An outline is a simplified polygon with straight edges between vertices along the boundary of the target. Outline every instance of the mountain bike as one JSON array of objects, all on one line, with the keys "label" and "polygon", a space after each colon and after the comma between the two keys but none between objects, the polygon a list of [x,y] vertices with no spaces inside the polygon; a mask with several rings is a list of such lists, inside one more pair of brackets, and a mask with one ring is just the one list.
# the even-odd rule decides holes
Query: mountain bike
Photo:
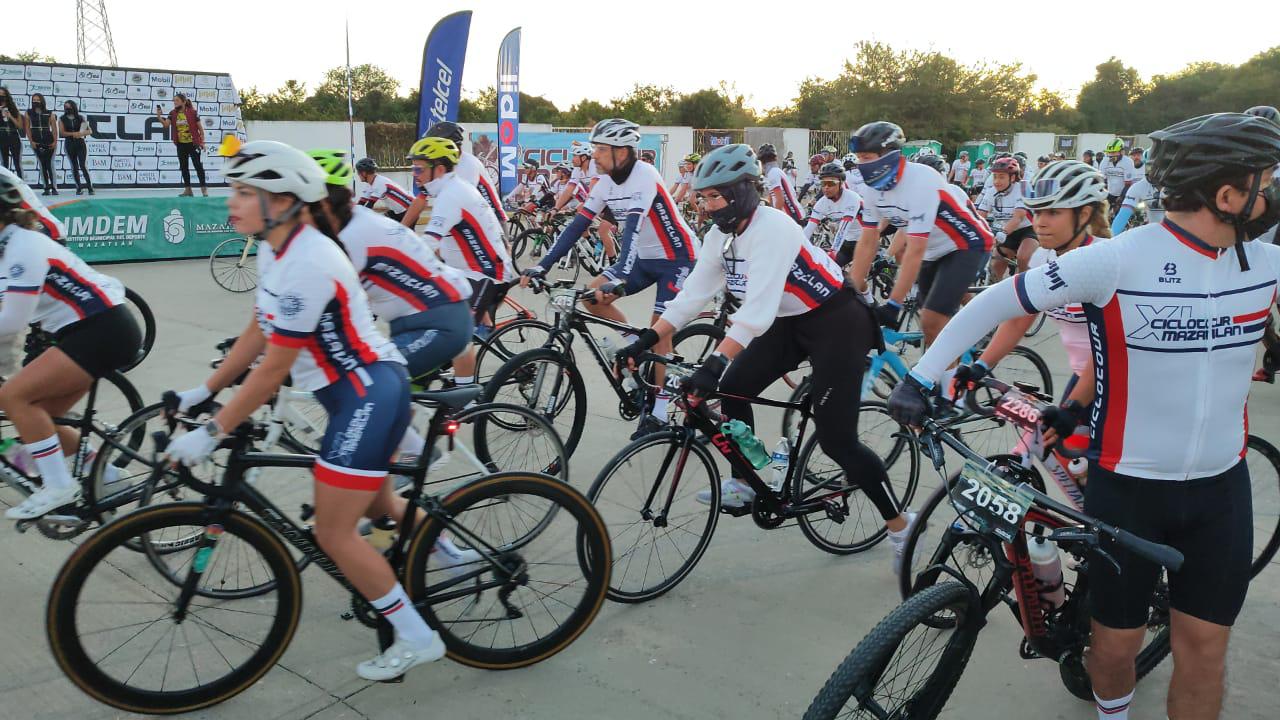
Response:
[{"label": "mountain bike", "polygon": [[[316,542],[311,529],[295,523],[245,479],[249,469],[260,467],[310,469],[315,457],[254,452],[253,445],[264,434],[251,423],[243,423],[221,445],[230,451],[221,482],[202,481],[180,465],[174,470],[182,482],[202,494],[204,500],[146,507],[114,522],[86,540],[61,568],[50,593],[46,614],[47,635],[57,664],[75,685],[94,699],[125,711],[149,714],[187,713],[228,700],[253,685],[281,659],[302,616],[301,578],[291,551],[308,557],[353,596],[353,604],[376,623],[380,646],[389,647],[393,634]],[[613,556],[604,523],[589,502],[561,480],[533,473],[500,473],[465,485],[442,497],[422,493],[428,469],[425,458],[413,465],[392,465],[392,471],[413,477],[408,506],[386,556],[424,620],[442,636],[450,658],[473,667],[496,670],[529,666],[562,651],[588,627],[604,602]],[[433,393],[439,408],[432,418],[429,442],[448,435],[452,416],[480,393],[475,387]],[[454,544],[480,554],[477,561],[459,565],[432,551],[446,531]],[[168,393],[165,402],[168,429],[155,437],[161,453],[178,424],[176,395]],[[198,542],[175,549],[159,548],[147,539],[157,536],[199,537]],[[229,571],[229,562],[253,561],[256,572]],[[157,574],[151,564],[161,564],[170,570]],[[144,554],[126,549],[141,542]]]}]

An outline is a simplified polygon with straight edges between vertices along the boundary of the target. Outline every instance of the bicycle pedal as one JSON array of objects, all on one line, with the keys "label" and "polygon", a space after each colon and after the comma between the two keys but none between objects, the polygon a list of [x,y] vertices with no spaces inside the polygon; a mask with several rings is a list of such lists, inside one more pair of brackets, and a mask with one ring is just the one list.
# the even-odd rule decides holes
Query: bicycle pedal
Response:
[{"label": "bicycle pedal", "polygon": [[1019,653],[1022,659],[1026,660],[1043,658],[1044,657],[1031,648],[1029,641],[1026,637],[1020,639],[1019,648]]},{"label": "bicycle pedal", "polygon": [[748,515],[752,512],[752,508],[750,504],[737,507],[732,507],[721,505],[720,512],[736,517],[740,517]]},{"label": "bicycle pedal", "polygon": [[401,675],[396,677],[385,680],[377,681],[381,684],[394,684],[403,683],[406,675]]}]

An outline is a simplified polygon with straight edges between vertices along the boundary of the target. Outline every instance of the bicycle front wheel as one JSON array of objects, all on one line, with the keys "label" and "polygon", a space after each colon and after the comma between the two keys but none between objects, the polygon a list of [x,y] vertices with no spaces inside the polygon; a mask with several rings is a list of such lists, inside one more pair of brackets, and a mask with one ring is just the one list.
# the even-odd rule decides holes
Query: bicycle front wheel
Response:
[{"label": "bicycle front wheel", "polygon": [[225,240],[217,245],[209,257],[210,273],[217,284],[226,290],[237,293],[249,292],[257,287],[257,262],[252,247],[246,253],[246,246],[253,241],[241,237],[236,237]]},{"label": "bicycle front wheel", "polygon": [[503,402],[527,407],[544,415],[552,424],[563,439],[566,452],[571,456],[582,434],[586,419],[587,403],[585,383],[579,370],[570,358],[553,349],[539,348],[517,355],[503,365],[493,376],[485,387],[484,398],[485,402]]},{"label": "bicycle front wheel", "polygon": [[[182,503],[145,508],[109,525],[87,539],[66,562],[53,583],[46,611],[47,634],[56,662],[73,683],[96,700],[125,711],[146,714],[171,714],[191,712],[229,699],[255,684],[278,660],[288,646],[301,617],[301,580],[284,545],[261,522],[237,512],[228,513],[218,526],[210,525],[209,510],[201,503]],[[183,579],[200,589],[207,568],[216,563],[222,543],[234,537],[240,552],[253,551],[275,576],[274,594],[246,600],[212,600],[198,594],[182,604],[184,616],[177,613],[180,588],[159,577],[128,544],[145,534],[186,528],[217,539],[203,559],[194,552]]]},{"label": "bicycle front wheel", "polygon": [[[965,587],[957,582],[935,586],[909,599],[884,618],[841,663],[805,712],[804,720],[910,717],[914,720],[931,720],[940,714],[969,661],[981,625],[982,613]],[[928,620],[939,615],[949,615],[957,621],[942,629],[931,627]]]},{"label": "bicycle front wheel", "polygon": [[[405,567],[408,593],[428,624],[439,632],[453,660],[474,667],[494,670],[515,669],[542,661],[566,648],[590,625],[603,604],[610,575],[612,550],[603,520],[583,496],[556,478],[525,473],[501,473],[465,486],[446,497],[415,534],[408,549]],[[474,551],[479,559],[462,564],[447,564],[436,547],[444,534],[460,549]],[[530,518],[551,518],[532,533]]]},{"label": "bicycle front wheel", "polygon": [[552,332],[552,327],[543,321],[535,319],[518,319],[497,327],[476,349],[476,382],[485,385],[501,365],[520,353],[547,345]]},{"label": "bicycle front wheel", "polygon": [[1251,571],[1254,578],[1271,564],[1280,546],[1280,451],[1267,441],[1251,434],[1247,439],[1245,458],[1251,479],[1254,532],[1254,539]]}]

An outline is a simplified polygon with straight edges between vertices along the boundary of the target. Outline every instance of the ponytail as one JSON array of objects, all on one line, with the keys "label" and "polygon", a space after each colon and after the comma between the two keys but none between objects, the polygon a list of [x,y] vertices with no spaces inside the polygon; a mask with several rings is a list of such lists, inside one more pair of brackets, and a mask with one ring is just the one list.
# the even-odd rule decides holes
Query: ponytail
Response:
[{"label": "ponytail", "polygon": [[1088,232],[1095,237],[1106,238],[1112,237],[1110,225],[1108,219],[1110,215],[1109,210],[1109,203],[1105,200],[1101,200],[1090,205],[1094,210],[1089,225]]},{"label": "ponytail", "polygon": [[313,202],[305,205],[309,212],[311,224],[318,230],[334,242],[345,254],[346,250],[344,245],[339,238],[339,228],[334,228],[330,222],[324,206],[324,200]]}]

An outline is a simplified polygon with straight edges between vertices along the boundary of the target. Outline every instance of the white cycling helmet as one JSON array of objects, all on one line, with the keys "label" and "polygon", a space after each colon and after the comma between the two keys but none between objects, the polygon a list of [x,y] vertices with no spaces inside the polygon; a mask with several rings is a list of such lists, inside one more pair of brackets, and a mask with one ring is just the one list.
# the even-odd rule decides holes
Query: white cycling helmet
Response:
[{"label": "white cycling helmet", "polygon": [[590,144],[582,143],[575,141],[571,148],[571,152],[572,156],[579,157],[585,156],[589,158],[592,152]]},{"label": "white cycling helmet", "polygon": [[1053,208],[1075,208],[1106,200],[1108,196],[1104,177],[1097,169],[1080,161],[1065,160],[1051,163],[1038,170],[1030,182],[1023,201],[1025,206],[1032,211]]},{"label": "white cycling helmet", "polygon": [[316,161],[300,150],[278,141],[260,140],[243,144],[234,155],[228,158],[221,175],[230,182],[237,182],[277,194],[292,194],[302,201],[308,203],[320,201],[328,196],[325,174]]},{"label": "white cycling helmet", "polygon": [[640,142],[639,124],[620,118],[610,118],[598,122],[593,128],[589,141],[594,144],[600,144],[615,147],[637,147]]}]

